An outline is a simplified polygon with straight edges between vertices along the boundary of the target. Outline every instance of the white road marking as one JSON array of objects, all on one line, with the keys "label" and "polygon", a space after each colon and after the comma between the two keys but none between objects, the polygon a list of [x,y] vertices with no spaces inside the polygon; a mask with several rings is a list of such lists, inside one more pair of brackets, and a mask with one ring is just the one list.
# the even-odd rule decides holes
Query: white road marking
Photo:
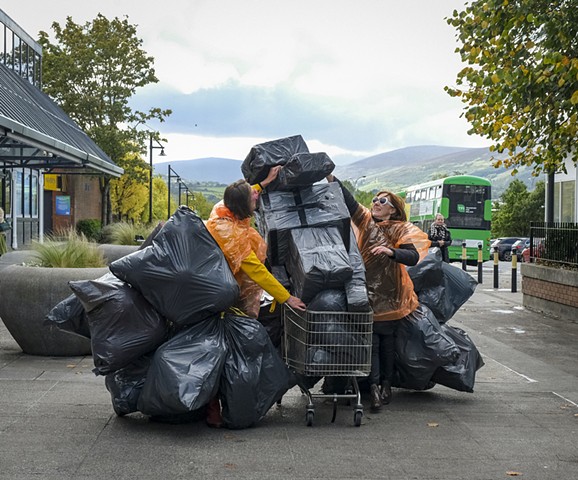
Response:
[{"label": "white road marking", "polygon": [[567,402],[573,405],[574,406],[578,407],[578,404],[557,393],[555,392],[551,392],[555,395]]},{"label": "white road marking", "polygon": [[518,372],[503,364],[494,359],[491,359],[509,371],[523,378],[529,382],[527,383],[538,383],[538,381],[527,376],[519,372]]}]

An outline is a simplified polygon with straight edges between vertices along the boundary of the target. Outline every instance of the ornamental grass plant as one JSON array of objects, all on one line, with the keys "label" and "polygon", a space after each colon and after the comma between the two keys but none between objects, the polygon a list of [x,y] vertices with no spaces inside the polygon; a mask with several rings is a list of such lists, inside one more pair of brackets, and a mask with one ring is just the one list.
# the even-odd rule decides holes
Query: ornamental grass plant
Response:
[{"label": "ornamental grass plant", "polygon": [[140,238],[146,239],[154,229],[155,225],[150,226],[141,224],[136,224],[125,222],[117,222],[105,226],[102,230],[102,242],[118,245],[137,245],[140,243],[135,239]]},{"label": "ornamental grass plant", "polygon": [[91,242],[82,234],[77,233],[74,229],[64,231],[56,232],[52,235],[47,236],[43,243],[36,242],[32,245],[35,252],[35,260],[29,266],[33,266],[55,268],[97,268],[106,266],[106,262],[102,251],[98,248],[97,244]]}]

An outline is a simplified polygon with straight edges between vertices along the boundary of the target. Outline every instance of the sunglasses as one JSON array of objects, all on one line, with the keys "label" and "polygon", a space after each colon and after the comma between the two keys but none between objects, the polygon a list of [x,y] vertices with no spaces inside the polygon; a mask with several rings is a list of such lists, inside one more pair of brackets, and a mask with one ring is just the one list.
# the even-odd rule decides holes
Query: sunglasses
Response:
[{"label": "sunglasses", "polygon": [[375,197],[372,199],[372,203],[377,203],[378,201],[381,205],[385,205],[387,204],[395,208],[395,207],[387,197]]}]

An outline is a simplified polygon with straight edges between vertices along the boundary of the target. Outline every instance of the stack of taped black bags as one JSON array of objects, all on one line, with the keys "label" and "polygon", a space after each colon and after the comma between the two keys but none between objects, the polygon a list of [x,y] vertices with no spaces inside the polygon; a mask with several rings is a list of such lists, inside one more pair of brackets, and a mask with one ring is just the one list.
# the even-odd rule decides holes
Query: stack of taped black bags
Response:
[{"label": "stack of taped black bags", "polygon": [[[225,312],[235,303],[239,293],[239,288],[222,252],[199,217],[189,207],[180,207],[154,237],[150,245],[111,263],[110,272],[97,280],[69,282],[74,294],[55,307],[46,320],[57,326],[90,337],[95,374],[105,376],[105,384],[111,395],[114,410],[120,416],[138,411],[162,421],[176,423],[204,418],[206,405],[217,394],[222,401],[224,427],[243,428],[255,425],[295,382],[290,372],[272,344],[264,327],[254,319]],[[66,314],[77,315],[76,319],[62,319]]]},{"label": "stack of taped black bags", "polygon": [[[297,135],[254,145],[240,168],[246,180],[253,185],[262,181],[273,166],[283,165],[278,177],[261,195],[255,217],[257,227],[268,246],[267,260],[274,276],[293,294],[307,303],[309,312],[370,312],[366,286],[364,265],[351,229],[350,218],[339,183],[318,183],[333,171],[335,165],[326,153],[311,153],[302,137]],[[350,357],[363,350],[347,348],[359,341],[360,336],[355,334],[345,315],[324,315],[324,323],[313,323],[314,331],[304,340],[307,347],[303,360],[306,375],[316,375],[316,366],[356,364],[360,360]]]},{"label": "stack of taped black bags", "polygon": [[[261,196],[256,218],[257,228],[268,243],[268,260],[274,275],[294,294],[307,303],[310,311],[341,311],[366,312],[370,310],[363,262],[350,226],[350,218],[338,183],[316,184],[334,170],[334,165],[325,153],[311,153],[302,137],[297,135],[255,145],[242,164],[242,172],[249,183],[255,184],[264,179],[272,166],[283,165],[278,178]],[[416,266],[408,269],[420,302],[418,309],[401,322],[396,341],[396,387],[425,391],[436,383],[461,391],[473,392],[476,371],[483,365],[482,357],[465,331],[445,324],[474,292],[476,283],[467,273],[442,262],[439,249],[435,248]],[[304,360],[307,374],[312,376],[311,385],[317,381],[315,366],[353,361],[345,350],[310,346]],[[329,338],[339,341],[339,322],[322,327],[327,333],[322,344]],[[353,339],[349,338],[342,343],[350,345]]]},{"label": "stack of taped black bags", "polygon": [[424,259],[415,266],[407,268],[420,304],[417,310],[401,321],[397,331],[396,342],[396,375],[395,386],[417,390],[425,390],[439,384],[460,391],[473,393],[476,373],[484,364],[482,357],[470,337],[464,330],[445,324],[474,293],[477,283],[468,273],[459,268],[443,262],[440,248],[431,248]]}]

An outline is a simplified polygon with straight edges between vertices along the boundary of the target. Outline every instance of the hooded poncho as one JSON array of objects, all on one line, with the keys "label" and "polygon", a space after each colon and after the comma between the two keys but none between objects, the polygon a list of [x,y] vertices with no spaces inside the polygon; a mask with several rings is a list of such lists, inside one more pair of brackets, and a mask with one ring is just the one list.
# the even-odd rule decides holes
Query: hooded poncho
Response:
[{"label": "hooded poncho", "polygon": [[368,294],[374,315],[374,321],[384,321],[401,319],[416,309],[418,305],[418,298],[414,291],[412,282],[404,265],[397,262],[385,254],[377,255],[371,254],[371,249],[376,246],[385,246],[389,248],[397,248],[405,244],[413,244],[420,255],[420,261],[424,258],[428,251],[430,243],[426,234],[414,225],[408,222],[392,220],[387,220],[376,222],[373,218],[369,209],[360,204],[352,217],[357,242],[366,267],[366,278]]},{"label": "hooded poncho", "polygon": [[251,317],[255,319],[258,315],[262,291],[261,287],[252,280],[241,269],[241,263],[253,252],[261,262],[265,261],[267,248],[265,242],[256,230],[250,224],[250,218],[239,220],[234,215],[221,201],[214,206],[207,223],[207,228],[222,250],[229,265],[240,287],[240,293],[238,302],[235,306]]}]

